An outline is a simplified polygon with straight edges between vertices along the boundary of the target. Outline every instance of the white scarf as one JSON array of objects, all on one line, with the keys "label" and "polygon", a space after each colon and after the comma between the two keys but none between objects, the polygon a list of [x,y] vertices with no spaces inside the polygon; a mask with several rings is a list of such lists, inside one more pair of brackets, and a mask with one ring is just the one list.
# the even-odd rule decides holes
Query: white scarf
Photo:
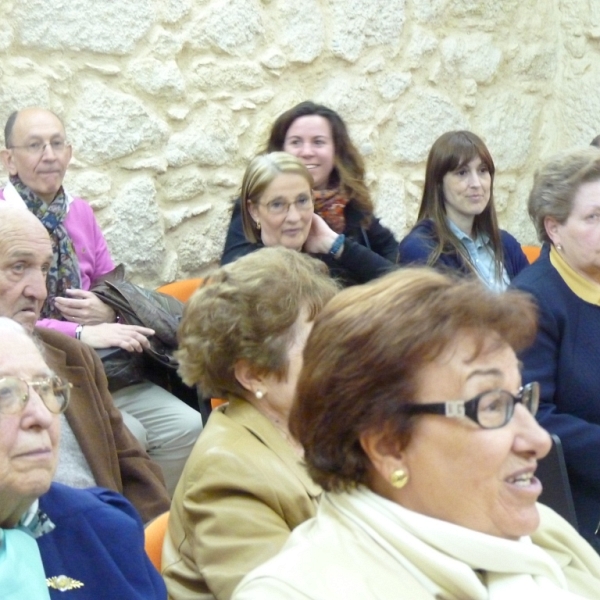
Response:
[{"label": "white scarf", "polygon": [[555,600],[575,600],[583,597],[568,591],[565,577],[560,567],[551,556],[526,537],[513,541],[481,533],[408,510],[366,489],[362,488],[347,494],[326,494],[321,502],[329,503],[399,561],[434,597],[446,600],[511,600],[532,599]]}]

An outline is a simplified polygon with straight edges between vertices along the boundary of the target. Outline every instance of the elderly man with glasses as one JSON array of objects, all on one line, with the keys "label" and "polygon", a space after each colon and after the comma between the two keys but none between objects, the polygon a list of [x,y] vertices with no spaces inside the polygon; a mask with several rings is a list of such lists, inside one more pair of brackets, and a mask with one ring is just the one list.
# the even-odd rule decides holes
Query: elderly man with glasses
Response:
[{"label": "elderly man with glasses", "polygon": [[[72,154],[63,123],[53,112],[40,108],[26,108],[10,115],[4,128],[6,149],[2,150],[2,160],[10,176],[9,183],[0,194],[0,198],[11,204],[24,206],[41,221],[51,236],[53,251],[47,274],[48,299],[43,306],[38,326],[55,330],[83,342],[96,349],[118,347],[133,353],[140,352],[149,345],[148,337],[154,334],[154,330],[117,322],[115,311],[90,290],[93,283],[113,270],[114,266],[107,245],[90,206],[84,200],[71,196],[62,185]],[[113,387],[113,400],[122,413],[128,427],[162,469],[168,492],[173,492],[185,463],[202,428],[202,419],[199,413],[166,390],[140,377],[126,382],[120,388]]]},{"label": "elderly man with glasses", "polygon": [[64,598],[63,592],[77,589],[77,597],[82,599],[113,598],[137,600],[166,599],[166,590],[162,579],[145,554],[143,527],[136,510],[120,494],[101,488],[81,490],[51,482],[57,462],[60,434],[59,415],[66,410],[70,397],[70,384],[54,373],[45,362],[39,347],[19,324],[4,317],[0,317],[0,408],[0,587],[2,598]]}]

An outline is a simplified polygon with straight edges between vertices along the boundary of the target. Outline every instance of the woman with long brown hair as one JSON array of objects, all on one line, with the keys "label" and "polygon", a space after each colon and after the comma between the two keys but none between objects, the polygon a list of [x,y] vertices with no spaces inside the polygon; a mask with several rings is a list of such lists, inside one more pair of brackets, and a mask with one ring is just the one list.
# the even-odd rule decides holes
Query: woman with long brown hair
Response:
[{"label": "woman with long brown hair", "polygon": [[516,238],[498,227],[493,195],[493,186],[495,167],[491,154],[482,140],[470,131],[452,131],[444,134],[435,141],[428,156],[424,189],[416,225],[402,241],[399,248],[401,264],[424,264],[438,268],[456,270],[479,277],[488,288],[497,291],[503,291],[520,271],[529,264]]}]

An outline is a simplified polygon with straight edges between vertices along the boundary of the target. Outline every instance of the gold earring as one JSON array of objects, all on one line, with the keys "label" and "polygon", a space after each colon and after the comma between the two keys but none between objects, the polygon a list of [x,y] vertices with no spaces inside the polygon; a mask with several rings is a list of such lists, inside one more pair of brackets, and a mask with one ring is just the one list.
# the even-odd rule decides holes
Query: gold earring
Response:
[{"label": "gold earring", "polygon": [[257,230],[260,230],[261,228],[260,220],[259,222],[257,219],[256,224]]},{"label": "gold earring", "polygon": [[397,469],[391,474],[390,481],[391,485],[395,488],[400,489],[404,487],[407,484],[409,477],[408,473],[403,469]]}]

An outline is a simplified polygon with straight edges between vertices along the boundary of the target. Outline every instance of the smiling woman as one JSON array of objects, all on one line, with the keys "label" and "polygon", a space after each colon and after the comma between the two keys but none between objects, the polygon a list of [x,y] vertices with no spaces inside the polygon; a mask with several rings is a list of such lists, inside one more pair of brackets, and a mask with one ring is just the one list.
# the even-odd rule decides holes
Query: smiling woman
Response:
[{"label": "smiling woman", "polygon": [[309,474],[325,491],[315,518],[295,529],[280,554],[248,575],[234,593],[233,600],[311,600],[383,598],[508,600],[518,598],[597,599],[600,582],[600,558],[566,521],[549,509],[535,503],[542,489],[535,475],[537,462],[549,452],[550,436],[535,422],[537,387],[532,381],[523,389],[516,352],[529,344],[535,335],[536,319],[533,302],[524,294],[510,290],[501,298],[474,281],[452,278],[429,269],[400,270],[370,284],[345,290],[332,299],[317,317],[307,343],[289,428],[304,448]]},{"label": "smiling woman", "polygon": [[[311,234],[318,234],[319,243],[304,245],[304,251],[318,254],[318,258],[327,264],[333,276],[338,278],[346,285],[368,281],[390,270],[397,261],[397,243],[392,233],[382,225],[374,215],[374,206],[364,180],[365,170],[362,158],[352,142],[345,123],[336,112],[325,106],[307,100],[293,107],[279,116],[272,126],[265,152],[270,153],[284,151],[296,157],[306,167],[312,179],[314,214]],[[226,264],[257,249],[256,243],[261,241],[261,235],[248,236],[248,228],[242,225],[243,202],[239,198],[235,203],[222,257],[221,264]],[[269,245],[263,235],[262,243]]]},{"label": "smiling woman", "polygon": [[494,205],[493,186],[495,167],[491,154],[481,139],[470,131],[452,131],[444,134],[435,141],[428,156],[425,183],[416,225],[399,245],[400,264],[425,264],[444,270],[453,270],[479,277],[491,290],[502,291],[517,274],[529,264],[518,242],[508,233],[499,229]]},{"label": "smiling woman", "polygon": [[248,238],[255,242],[261,241],[264,246],[281,246],[294,250],[300,251],[308,239],[314,213],[311,188],[313,180],[305,166],[294,157],[284,152],[256,156],[248,166],[243,180],[241,196],[244,200],[242,214],[244,229]]}]

